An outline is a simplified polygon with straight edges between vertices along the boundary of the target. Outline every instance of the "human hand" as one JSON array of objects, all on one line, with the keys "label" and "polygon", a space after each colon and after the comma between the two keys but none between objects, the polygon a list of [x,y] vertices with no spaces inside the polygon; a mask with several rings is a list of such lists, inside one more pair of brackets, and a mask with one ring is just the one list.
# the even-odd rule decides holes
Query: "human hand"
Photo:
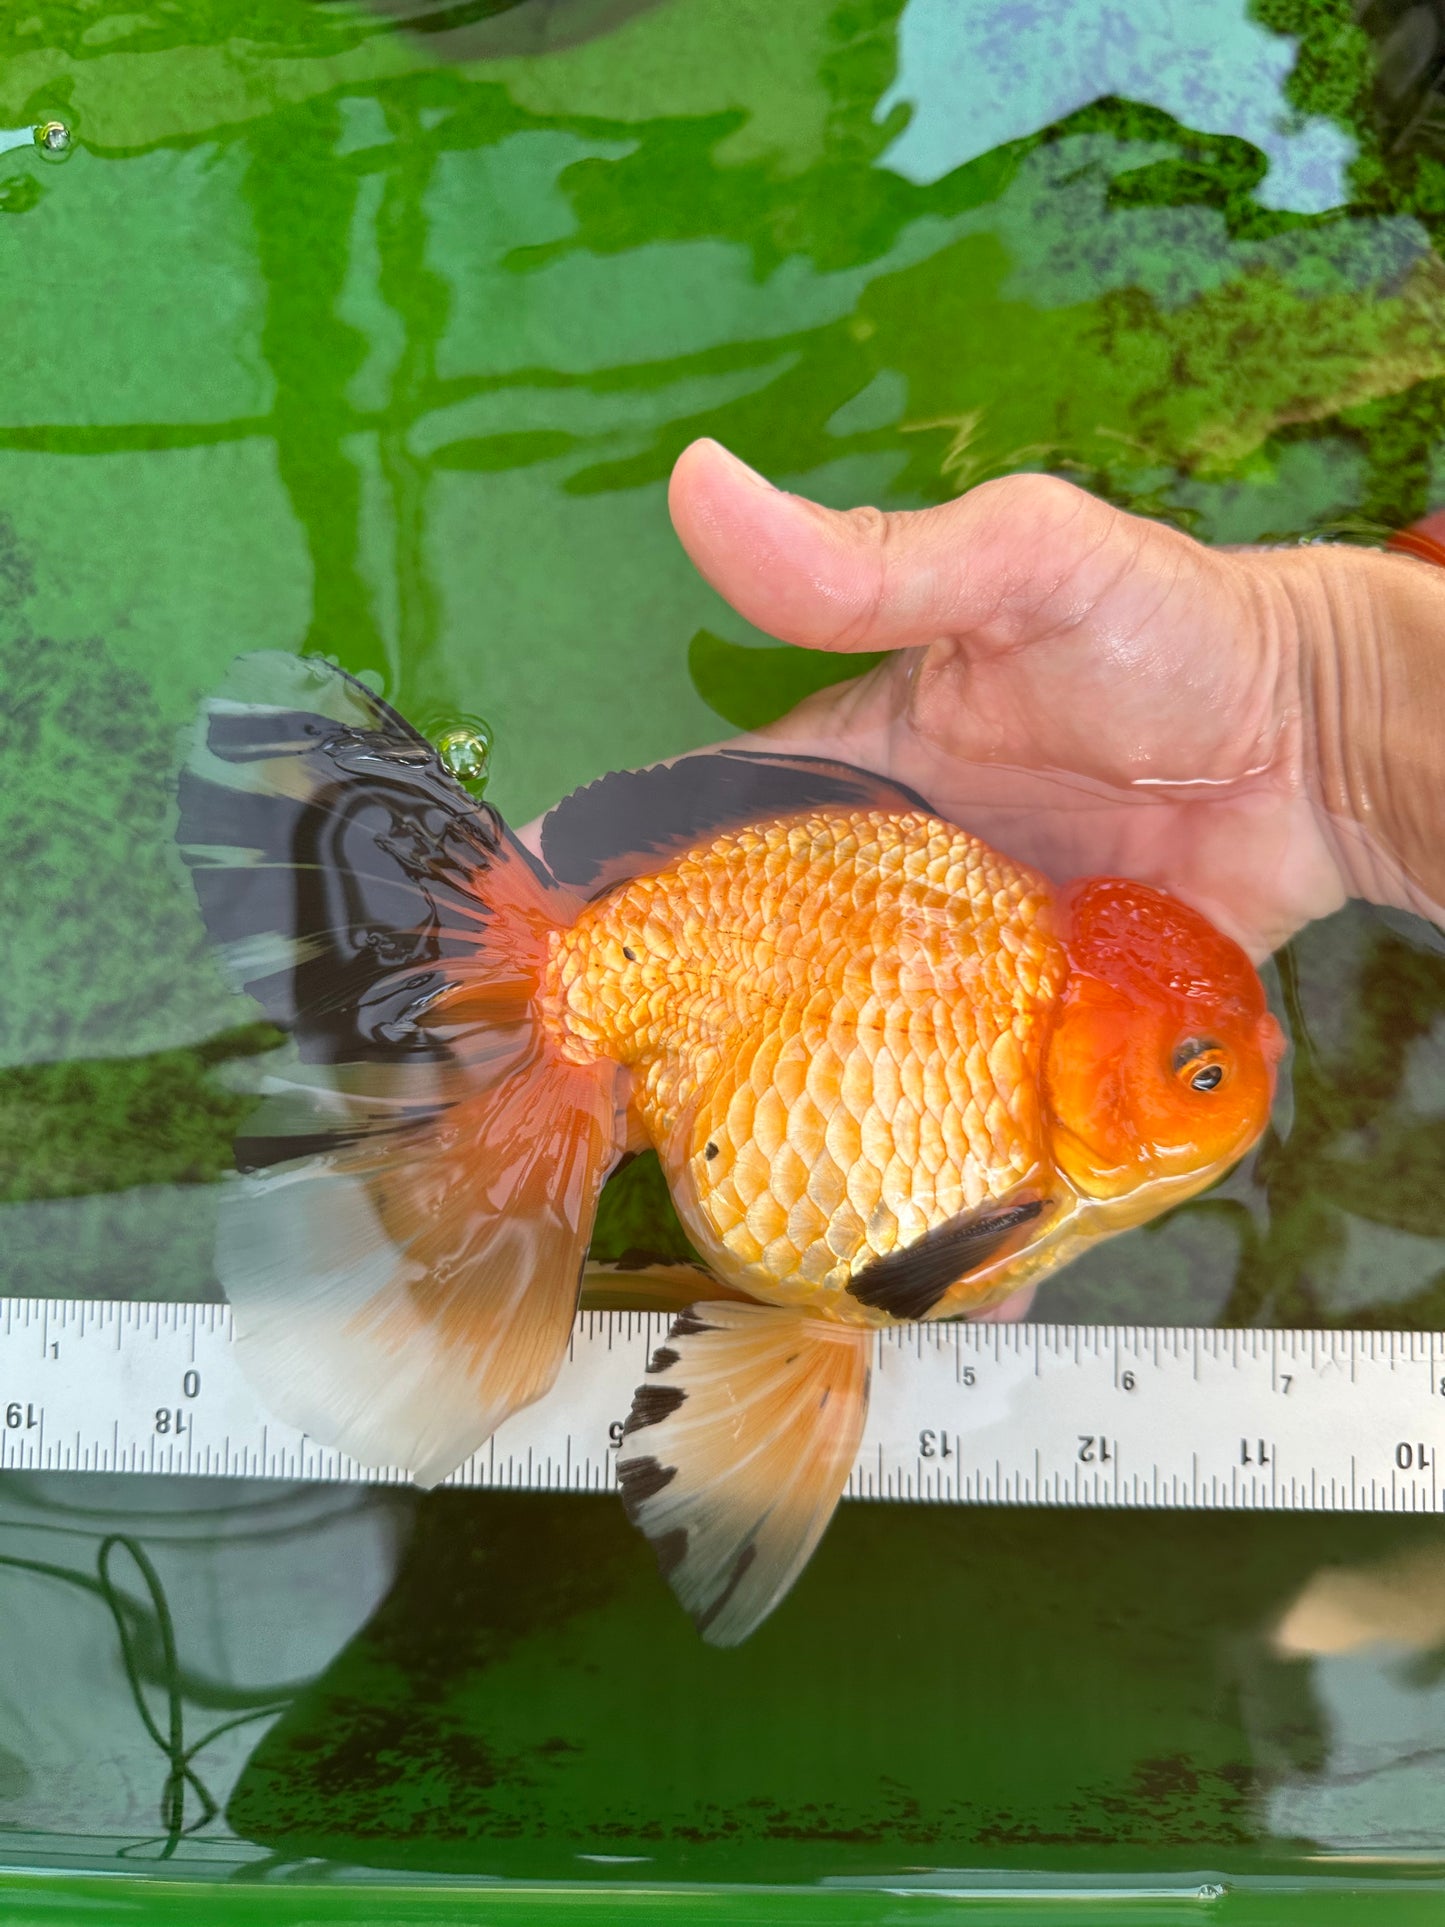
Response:
[{"label": "human hand", "polygon": [[676,463],[669,496],[676,529],[698,569],[753,623],[792,644],[838,651],[894,651],[863,678],[821,691],[761,734],[773,744],[854,762],[912,785],[944,815],[1056,880],[1111,873],[1159,884],[1190,900],[1259,958],[1354,893],[1429,911],[1434,893],[1438,727],[1406,748],[1389,697],[1392,672],[1427,716],[1445,697],[1445,571],[1369,550],[1319,545],[1280,551],[1214,551],[1167,527],[1125,514],[1058,479],[1027,474],[990,482],[941,507],[913,513],[836,512],[776,490],[713,442],[694,443]]}]

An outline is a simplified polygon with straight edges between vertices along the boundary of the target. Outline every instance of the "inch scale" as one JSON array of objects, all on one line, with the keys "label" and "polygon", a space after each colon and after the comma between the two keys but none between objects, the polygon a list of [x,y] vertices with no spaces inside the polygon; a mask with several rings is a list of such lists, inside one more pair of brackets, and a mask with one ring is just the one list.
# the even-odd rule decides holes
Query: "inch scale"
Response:
[{"label": "inch scale", "polygon": [[[1445,1334],[947,1323],[909,1326],[877,1334],[868,1427],[846,1494],[856,1498],[964,1503],[1423,1512],[1445,1509]],[[367,1467],[268,1416],[238,1367],[228,1307],[0,1298],[0,1468],[378,1483],[404,1482],[398,1470]],[[448,1485],[579,1492],[612,1490],[622,1419],[671,1317],[658,1313],[581,1312],[557,1384],[544,1400],[509,1419]]]}]

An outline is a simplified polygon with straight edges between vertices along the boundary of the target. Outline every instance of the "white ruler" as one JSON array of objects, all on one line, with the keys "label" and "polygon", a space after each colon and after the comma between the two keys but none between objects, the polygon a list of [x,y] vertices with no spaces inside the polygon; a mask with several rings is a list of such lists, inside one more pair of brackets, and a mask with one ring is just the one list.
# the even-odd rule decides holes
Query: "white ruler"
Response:
[{"label": "white ruler", "polygon": [[[877,1335],[868,1428],[847,1492],[854,1497],[978,1503],[1436,1512],[1445,1506],[1445,1333],[1320,1332],[983,1324],[906,1327]],[[0,1468],[394,1483],[404,1474],[363,1466],[267,1415],[238,1369],[227,1307],[0,1298]],[[612,1488],[621,1425],[650,1355],[671,1322],[663,1313],[581,1313],[561,1375],[549,1397],[510,1420],[448,1483],[519,1490],[598,1491]]]}]

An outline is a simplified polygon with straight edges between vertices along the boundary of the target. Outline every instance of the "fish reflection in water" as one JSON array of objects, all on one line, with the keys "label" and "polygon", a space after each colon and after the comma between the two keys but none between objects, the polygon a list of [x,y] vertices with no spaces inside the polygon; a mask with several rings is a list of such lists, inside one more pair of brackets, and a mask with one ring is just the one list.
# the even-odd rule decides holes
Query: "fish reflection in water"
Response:
[{"label": "fish reflection in water", "polygon": [[1431,1543],[1368,1566],[1323,1568],[1312,1576],[1278,1620],[1270,1642],[1282,1657],[1326,1656],[1356,1651],[1381,1641],[1416,1655],[1445,1649],[1445,1544]]},{"label": "fish reflection in water", "polygon": [[[376,17],[379,27],[406,32],[424,39],[430,58],[458,61],[540,55],[582,43],[611,31],[632,17],[659,4],[661,0],[361,0],[367,12]],[[337,13],[351,18],[356,10],[344,0],[313,0],[314,5],[336,8]]]},{"label": "fish reflection in water", "polygon": [[1267,1121],[1283,1039],[1246,955],[1191,908],[1146,885],[1094,877],[1062,891],[936,816],[919,795],[839,762],[730,750],[604,778],[561,802],[543,822],[539,860],[449,775],[431,745],[366,688],[324,663],[257,655],[205,709],[181,792],[181,834],[208,927],[233,975],[293,1037],[293,1056],[237,1145],[243,1175],[222,1207],[217,1268],[234,1309],[242,1358],[273,1409],[317,1439],[433,1483],[462,1464],[508,1414],[547,1391],[565,1352],[600,1187],[626,1150],[655,1146],[684,1226],[718,1285],[677,1318],[636,1395],[618,1463],[625,1504],[709,1641],[736,1644],[777,1604],[813,1551],[853,1467],[866,1411],[870,1338],[880,1327],[984,1311],[1096,1242],[1194,1194],[1252,1145]]},{"label": "fish reflection in water", "polygon": [[1440,1737],[1445,1710],[1445,1543],[1428,1527],[1429,1535],[1382,1557],[1319,1567],[1269,1625],[1251,1670],[1256,1691],[1245,1694],[1260,1763],[1267,1825],[1278,1837],[1308,1837],[1323,1847],[1378,1856],[1437,1848],[1439,1791],[1445,1756]]}]

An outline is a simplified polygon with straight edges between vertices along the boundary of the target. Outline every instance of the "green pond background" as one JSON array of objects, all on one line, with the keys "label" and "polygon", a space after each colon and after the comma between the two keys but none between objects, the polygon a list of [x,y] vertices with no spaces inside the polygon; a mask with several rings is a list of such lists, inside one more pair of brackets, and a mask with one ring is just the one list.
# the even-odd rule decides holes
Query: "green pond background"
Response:
[{"label": "green pond background", "polygon": [[[1445,13],[1399,0],[1067,0],[396,0],[14,0],[0,26],[0,1292],[101,1297],[212,1298],[213,1202],[252,1067],[278,1040],[216,974],[168,841],[176,736],[237,651],[267,647],[327,652],[430,728],[482,714],[495,735],[489,796],[518,821],[605,769],[676,753],[779,713],[835,665],[770,648],[696,578],[668,526],[666,474],[694,435],[715,434],[776,480],[838,505],[926,506],[1011,469],[1048,469],[1215,542],[1379,538],[1445,501]],[[930,1869],[1320,1869],[1362,1851],[1417,1870],[1445,1855],[1445,1532],[1428,1520],[845,1508],[790,1602],[737,1654],[702,1648],[611,1501],[9,1476],[0,1481],[0,1858],[31,1865],[180,1866],[230,1877],[338,1877],[346,1868],[551,1879],[927,1883]],[[1445,1328],[1445,957],[1433,932],[1356,907],[1304,933],[1270,972],[1295,1048],[1275,1127],[1251,1160],[1207,1197],[1073,1267],[1039,1302],[1051,1320]],[[1379,1604],[1348,1651],[1288,1654],[1273,1628],[1326,1568],[1359,1568]],[[646,1160],[611,1187],[594,1249],[680,1248]],[[73,132],[69,153],[43,157],[30,129],[57,118]]]}]

